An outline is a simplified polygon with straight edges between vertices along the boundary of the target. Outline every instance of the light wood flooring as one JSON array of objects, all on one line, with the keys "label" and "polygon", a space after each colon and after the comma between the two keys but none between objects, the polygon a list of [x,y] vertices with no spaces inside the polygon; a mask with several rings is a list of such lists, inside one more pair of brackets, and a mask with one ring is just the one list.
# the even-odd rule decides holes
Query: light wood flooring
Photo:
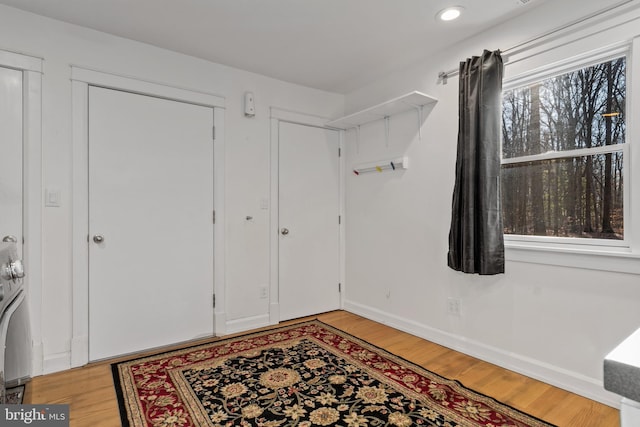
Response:
[{"label": "light wood flooring", "polygon": [[[347,312],[337,311],[313,317],[409,360],[447,378],[458,380],[467,387],[492,397],[502,402],[560,427],[619,427],[619,411],[613,408],[507,370]],[[121,425],[110,365],[114,359],[63,372],[36,377],[26,386],[25,403],[70,404],[70,426],[75,427],[115,427]]]}]

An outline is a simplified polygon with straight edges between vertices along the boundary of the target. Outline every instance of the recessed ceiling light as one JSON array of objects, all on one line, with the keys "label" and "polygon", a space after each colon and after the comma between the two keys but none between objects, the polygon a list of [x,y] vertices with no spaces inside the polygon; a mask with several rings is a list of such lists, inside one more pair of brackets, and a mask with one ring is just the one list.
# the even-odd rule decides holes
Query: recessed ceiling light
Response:
[{"label": "recessed ceiling light", "polygon": [[464,8],[460,6],[452,6],[454,7],[449,7],[442,10],[435,16],[437,20],[445,21],[449,21],[457,19],[461,14]]}]

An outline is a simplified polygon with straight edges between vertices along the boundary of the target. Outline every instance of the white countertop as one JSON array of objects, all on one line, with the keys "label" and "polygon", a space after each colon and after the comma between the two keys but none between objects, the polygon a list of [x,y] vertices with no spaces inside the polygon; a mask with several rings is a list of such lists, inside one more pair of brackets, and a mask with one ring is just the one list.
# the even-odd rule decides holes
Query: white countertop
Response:
[{"label": "white countertop", "polygon": [[640,369],[640,329],[638,329],[621,343],[605,357],[605,359],[631,366]]}]

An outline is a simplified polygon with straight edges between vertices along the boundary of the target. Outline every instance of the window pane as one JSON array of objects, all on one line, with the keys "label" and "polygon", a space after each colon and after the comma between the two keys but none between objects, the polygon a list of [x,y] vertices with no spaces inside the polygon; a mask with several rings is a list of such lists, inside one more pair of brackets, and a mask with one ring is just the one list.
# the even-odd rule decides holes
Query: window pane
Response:
[{"label": "window pane", "polygon": [[623,224],[623,156],[621,151],[608,154],[502,165],[502,202],[504,230],[504,234],[612,239],[622,239],[624,235]]},{"label": "window pane", "polygon": [[550,151],[562,151],[625,143],[625,137],[626,59],[622,57],[541,81],[529,86],[503,92],[503,159],[543,153]]}]

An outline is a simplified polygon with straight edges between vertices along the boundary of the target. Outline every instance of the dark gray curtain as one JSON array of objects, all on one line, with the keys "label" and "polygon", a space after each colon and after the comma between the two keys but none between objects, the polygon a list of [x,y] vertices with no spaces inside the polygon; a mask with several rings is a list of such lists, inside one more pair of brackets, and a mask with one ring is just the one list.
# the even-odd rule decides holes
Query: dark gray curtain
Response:
[{"label": "dark gray curtain", "polygon": [[504,246],[501,207],[500,181],[501,101],[503,62],[499,51],[491,52],[485,50],[482,56],[471,58],[460,64],[459,83],[459,126],[456,167],[456,177],[453,197],[451,225],[449,239],[448,265],[454,270],[485,275],[504,273]]}]

